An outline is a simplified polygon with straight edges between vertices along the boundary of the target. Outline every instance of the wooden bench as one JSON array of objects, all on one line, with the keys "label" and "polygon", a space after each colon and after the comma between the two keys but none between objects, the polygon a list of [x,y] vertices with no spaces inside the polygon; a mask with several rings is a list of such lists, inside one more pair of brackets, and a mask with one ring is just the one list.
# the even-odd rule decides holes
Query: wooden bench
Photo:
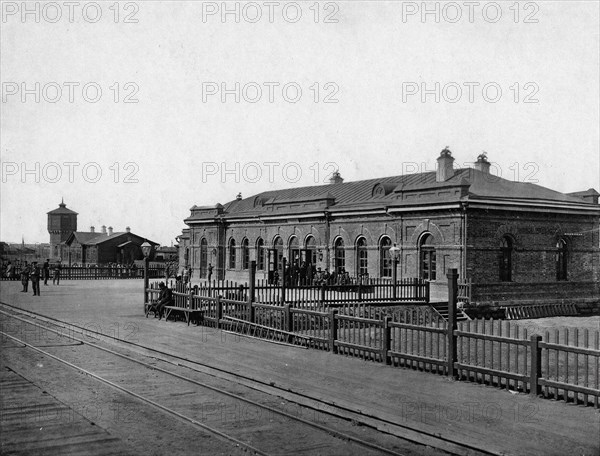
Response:
[{"label": "wooden bench", "polygon": [[188,306],[183,307],[183,306],[172,305],[170,306],[165,306],[163,307],[165,314],[165,320],[166,322],[173,311],[180,312],[184,313],[186,323],[189,326],[191,320],[195,317],[197,318],[195,320],[199,325],[203,318],[203,313],[204,313],[202,309],[195,309],[187,307]]}]

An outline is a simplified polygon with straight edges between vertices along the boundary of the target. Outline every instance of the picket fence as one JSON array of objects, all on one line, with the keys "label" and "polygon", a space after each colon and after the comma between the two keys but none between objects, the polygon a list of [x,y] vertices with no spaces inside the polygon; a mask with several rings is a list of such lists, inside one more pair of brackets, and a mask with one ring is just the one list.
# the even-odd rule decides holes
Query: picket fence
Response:
[{"label": "picket fence", "polygon": [[[201,324],[229,330],[243,330],[244,334],[270,338],[277,332],[279,339],[292,344],[307,344],[313,348],[402,367],[451,376],[458,380],[475,382],[510,390],[598,408],[600,397],[600,331],[569,329],[546,331],[541,336],[517,321],[495,320],[475,320],[456,323],[456,329],[452,329],[448,322],[428,306],[420,302],[364,302],[328,301],[312,307],[286,301],[271,303],[251,302],[248,298],[249,289],[242,287],[222,288],[218,291],[229,291],[227,298],[215,293],[215,287],[191,287],[180,283],[174,285],[175,306],[203,311]],[[154,284],[146,291],[155,296],[158,291]],[[271,336],[265,328],[273,330]]]}]

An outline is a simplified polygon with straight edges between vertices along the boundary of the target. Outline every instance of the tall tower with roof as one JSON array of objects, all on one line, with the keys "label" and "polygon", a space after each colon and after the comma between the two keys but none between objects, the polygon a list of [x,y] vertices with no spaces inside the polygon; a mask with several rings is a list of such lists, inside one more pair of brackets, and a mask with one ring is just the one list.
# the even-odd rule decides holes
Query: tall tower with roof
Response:
[{"label": "tall tower with roof", "polygon": [[67,208],[63,198],[59,206],[59,207],[47,213],[48,215],[48,231],[50,234],[50,255],[54,258],[62,258],[62,251],[61,244],[64,243],[72,232],[77,230],[77,213],[74,211]]}]

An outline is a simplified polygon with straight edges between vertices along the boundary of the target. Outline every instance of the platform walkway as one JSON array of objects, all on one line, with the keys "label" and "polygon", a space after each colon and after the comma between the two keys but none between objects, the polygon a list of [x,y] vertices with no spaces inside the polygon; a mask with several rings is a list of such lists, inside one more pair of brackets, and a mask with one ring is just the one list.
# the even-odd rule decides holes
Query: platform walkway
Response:
[{"label": "platform walkway", "polygon": [[[21,292],[19,282],[2,282],[0,292],[1,301],[110,335],[208,364],[287,389],[392,421],[396,423],[483,448],[493,453],[512,455],[600,455],[600,412],[592,408],[540,399],[480,385],[453,381],[443,376],[382,365],[320,351],[284,346],[238,336],[218,330],[143,317],[141,283],[136,281],[100,281],[80,282],[70,281],[55,287],[42,285],[40,298]],[[39,333],[41,338],[57,336]]]}]

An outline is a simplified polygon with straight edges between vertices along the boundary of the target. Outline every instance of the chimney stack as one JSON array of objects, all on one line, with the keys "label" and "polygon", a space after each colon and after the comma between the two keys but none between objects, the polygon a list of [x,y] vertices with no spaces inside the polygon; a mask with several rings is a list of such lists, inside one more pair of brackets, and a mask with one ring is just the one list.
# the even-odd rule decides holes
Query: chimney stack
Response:
[{"label": "chimney stack", "polygon": [[344,180],[341,176],[338,170],[336,170],[332,175],[330,179],[329,180],[330,184],[339,184],[343,183],[343,179]]},{"label": "chimney stack", "polygon": [[131,231],[130,227],[128,225],[125,230],[126,230],[127,233],[130,233]]},{"label": "chimney stack", "polygon": [[106,226],[104,225],[102,225],[101,230],[102,234],[106,234]]},{"label": "chimney stack", "polygon": [[95,228],[94,226],[90,226],[90,231],[91,233],[95,233]]},{"label": "chimney stack", "polygon": [[113,233],[113,228],[114,227],[110,226],[108,228],[108,234],[110,237]]},{"label": "chimney stack", "polygon": [[440,155],[437,160],[438,164],[436,175],[436,182],[443,182],[453,177],[454,173],[453,165],[454,159],[452,156],[451,152],[447,147],[442,150]]},{"label": "chimney stack", "polygon": [[240,191],[236,196],[236,200],[239,201],[243,199],[242,197],[242,193]]},{"label": "chimney stack", "polygon": [[490,172],[490,163],[487,159],[487,154],[484,152],[478,156],[474,166],[474,168],[484,173],[489,174]]}]

